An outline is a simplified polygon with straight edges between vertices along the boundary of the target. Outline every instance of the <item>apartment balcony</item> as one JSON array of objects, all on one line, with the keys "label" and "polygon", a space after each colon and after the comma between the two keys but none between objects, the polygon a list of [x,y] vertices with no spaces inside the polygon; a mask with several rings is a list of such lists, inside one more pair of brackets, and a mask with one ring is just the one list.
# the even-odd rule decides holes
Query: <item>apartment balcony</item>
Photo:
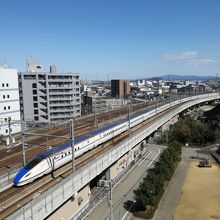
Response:
[{"label": "apartment balcony", "polygon": [[73,80],[71,79],[48,79],[48,83],[71,83],[72,85]]},{"label": "apartment balcony", "polygon": [[63,106],[71,106],[70,102],[50,102],[50,107]]},{"label": "apartment balcony", "polygon": [[69,113],[74,111],[73,107],[72,109],[68,108],[55,108],[57,109],[52,108],[51,110],[50,108],[50,113]]},{"label": "apartment balcony", "polygon": [[73,113],[71,114],[60,114],[56,113],[58,114],[50,114],[50,118],[53,119],[60,119],[64,120],[67,119],[72,118],[74,114]]},{"label": "apartment balcony", "polygon": [[49,84],[48,87],[50,89],[57,89],[61,90],[66,89],[72,89],[76,87],[71,83],[68,84]]},{"label": "apartment balcony", "polygon": [[74,99],[71,97],[67,96],[63,95],[65,96],[58,96],[50,97],[49,100],[52,101],[71,101]]},{"label": "apartment balcony", "polygon": [[70,91],[57,90],[59,91],[55,90],[57,91],[49,91],[49,95],[73,95],[73,91],[68,90]]}]

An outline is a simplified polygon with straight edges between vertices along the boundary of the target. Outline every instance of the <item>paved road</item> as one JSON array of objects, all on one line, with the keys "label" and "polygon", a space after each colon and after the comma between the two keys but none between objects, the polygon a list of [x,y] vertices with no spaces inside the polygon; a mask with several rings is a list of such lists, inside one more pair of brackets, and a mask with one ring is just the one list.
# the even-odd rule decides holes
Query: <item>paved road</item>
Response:
[{"label": "paved road", "polygon": [[[147,157],[141,160],[138,165],[133,168],[131,172],[114,187],[113,192],[113,219],[116,220],[125,220],[130,218],[132,214],[131,212],[130,212],[135,205],[134,198],[133,190],[139,186],[139,184],[142,180],[145,175],[147,170],[158,157],[158,156],[164,148],[163,147],[159,147],[151,146],[153,147],[148,147],[149,152],[150,152]],[[104,199],[89,215],[86,219],[93,220],[98,220],[96,219],[103,220],[110,219],[110,208],[109,210],[107,199]]]}]

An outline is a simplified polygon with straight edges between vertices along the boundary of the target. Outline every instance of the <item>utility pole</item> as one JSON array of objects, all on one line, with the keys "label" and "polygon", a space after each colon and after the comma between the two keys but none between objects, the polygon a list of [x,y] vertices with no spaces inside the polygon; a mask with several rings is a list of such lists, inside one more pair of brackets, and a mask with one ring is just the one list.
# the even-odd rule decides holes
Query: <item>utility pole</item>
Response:
[{"label": "utility pole", "polygon": [[131,127],[130,122],[130,103],[128,106],[128,118],[129,132],[129,138],[131,133],[130,130]]},{"label": "utility pole", "polygon": [[21,121],[21,130],[22,144],[22,148],[23,162],[23,166],[27,165],[26,164],[26,159],[25,150],[25,146],[24,131],[24,121]]},{"label": "utility pole", "polygon": [[111,107],[109,103],[109,119],[111,119]]},{"label": "utility pole", "polygon": [[109,180],[99,180],[99,181],[101,188],[103,183],[104,183],[104,187],[107,186],[107,188],[109,191],[109,196],[107,196],[108,207],[110,208],[110,220],[113,220],[113,197],[112,192],[113,194],[112,189],[112,183],[111,179]]},{"label": "utility pole", "polygon": [[8,117],[8,122],[9,136],[9,149],[11,149],[12,148],[11,143],[11,117]]},{"label": "utility pole", "polygon": [[48,137],[46,135],[46,146],[47,152],[49,150],[48,147]]},{"label": "utility pole", "polygon": [[112,208],[113,204],[112,189],[112,184],[111,180],[107,182],[109,183],[110,196],[109,200],[110,210],[110,220],[113,220],[113,206]]},{"label": "utility pole", "polygon": [[75,155],[74,140],[74,128],[73,119],[70,119],[70,138],[71,142],[72,156],[72,171],[74,174],[75,170]]},{"label": "utility pole", "polygon": [[96,98],[94,104],[95,104],[94,109],[94,125],[96,128],[97,123],[97,119],[96,110]]}]

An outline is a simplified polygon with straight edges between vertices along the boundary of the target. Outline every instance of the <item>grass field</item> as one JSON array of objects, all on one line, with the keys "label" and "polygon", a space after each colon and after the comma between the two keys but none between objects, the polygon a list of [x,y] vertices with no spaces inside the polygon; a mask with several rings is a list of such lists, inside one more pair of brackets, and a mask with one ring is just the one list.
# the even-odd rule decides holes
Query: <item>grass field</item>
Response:
[{"label": "grass field", "polygon": [[173,217],[173,220],[220,220],[220,166],[216,164],[212,164],[212,168],[201,168],[197,167],[197,162],[193,161],[190,165],[182,190],[180,198]]}]

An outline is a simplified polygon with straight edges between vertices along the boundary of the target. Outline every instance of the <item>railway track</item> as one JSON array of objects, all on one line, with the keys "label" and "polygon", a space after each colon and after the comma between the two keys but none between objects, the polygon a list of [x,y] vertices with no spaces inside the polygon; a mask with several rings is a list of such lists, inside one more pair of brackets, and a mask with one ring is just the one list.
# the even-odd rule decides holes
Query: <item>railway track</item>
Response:
[{"label": "railway track", "polygon": [[[36,196],[49,188],[54,185],[59,181],[68,176],[72,171],[72,166],[71,162],[58,169],[53,172],[53,177],[49,174],[35,181],[31,184],[26,185],[21,187],[12,187],[0,194],[0,219],[4,219],[9,215],[14,212],[20,207],[32,200],[32,198]],[[127,138],[129,134],[127,130],[113,139],[103,144],[99,145],[99,146],[76,159],[76,169],[78,169],[87,163],[93,160],[100,155],[114,146]],[[131,129],[131,134],[134,134],[144,127],[148,127],[156,120],[164,115],[167,111],[167,110],[147,120],[140,125],[138,125]]]},{"label": "railway track", "polygon": [[[8,168],[18,167],[17,166],[22,165],[22,154],[21,147],[17,147],[10,152],[4,151],[0,151],[0,173],[6,172]],[[29,160],[34,156],[42,152],[47,150],[46,145],[46,137],[37,137],[25,136],[26,151],[25,149],[26,155],[26,159]],[[96,129],[94,126],[94,115],[82,119],[76,120],[75,125],[75,136],[76,138],[87,134]],[[111,111],[111,119],[109,116],[109,111],[96,116],[100,127],[113,121],[114,120],[119,119],[123,117],[127,114],[127,109],[116,109]],[[66,129],[56,128],[44,128],[41,130],[37,130],[37,133],[44,135],[47,134],[57,136],[68,136],[70,132]],[[49,137],[47,142],[50,147],[55,147],[67,141],[65,139]],[[133,110],[137,112],[142,110],[150,105],[146,104],[136,105],[138,106],[133,106]]]}]

